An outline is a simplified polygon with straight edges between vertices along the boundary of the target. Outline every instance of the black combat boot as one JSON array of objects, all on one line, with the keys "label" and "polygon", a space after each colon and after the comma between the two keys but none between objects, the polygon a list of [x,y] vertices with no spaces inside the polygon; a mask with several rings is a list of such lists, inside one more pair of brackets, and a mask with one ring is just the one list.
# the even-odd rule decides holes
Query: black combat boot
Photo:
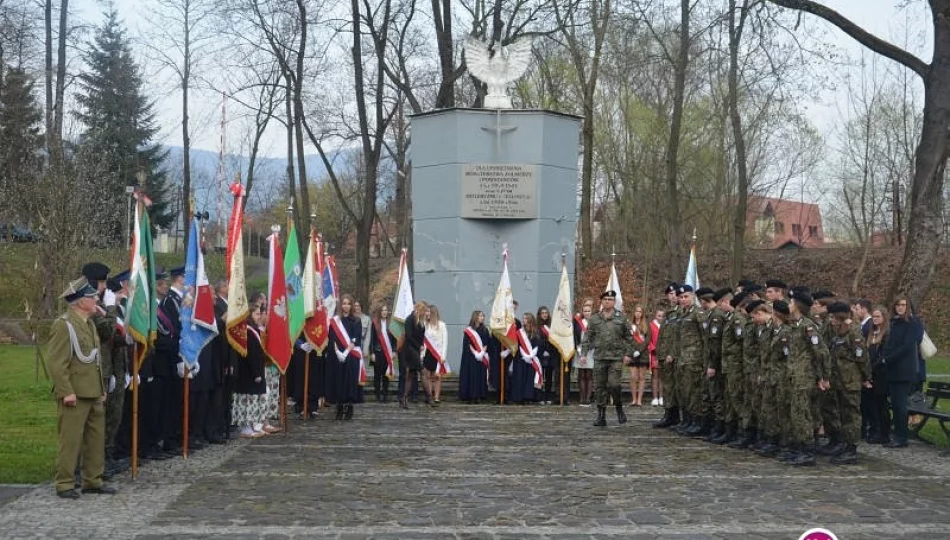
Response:
[{"label": "black combat boot", "polygon": [[836,465],[850,465],[857,464],[858,460],[857,449],[856,445],[852,444],[847,444],[845,450],[841,453],[831,458],[829,463]]},{"label": "black combat boot", "polygon": [[623,409],[623,402],[621,390],[618,387],[613,393],[614,401],[616,412],[618,424],[622,425],[623,424],[627,423],[627,417]]},{"label": "black combat boot", "polygon": [[737,431],[736,436],[733,440],[727,443],[730,448],[741,449],[747,448],[755,442],[755,430],[751,427],[741,431]]},{"label": "black combat boot", "polygon": [[747,448],[757,453],[762,447],[766,446],[769,442],[768,438],[765,434],[764,430],[760,429],[756,431],[755,441]]},{"label": "black combat boot", "polygon": [[686,435],[690,437],[703,437],[707,435],[711,428],[711,420],[708,416],[705,415],[701,416],[697,416],[693,427],[692,427],[686,431]]},{"label": "black combat boot", "polygon": [[681,422],[672,427],[671,431],[677,434],[683,435],[686,430],[692,427],[693,423],[693,418],[691,414],[685,410],[681,410],[682,418]]},{"label": "black combat boot", "polygon": [[722,433],[717,437],[713,438],[710,442],[719,445],[729,444],[736,439],[737,426],[734,422],[725,423]]},{"label": "black combat boot", "polygon": [[606,418],[606,406],[597,406],[598,414],[597,418],[593,424],[593,426],[598,427],[603,427],[607,425]]},{"label": "black combat boot", "polygon": [[653,427],[659,429],[672,427],[678,423],[679,411],[676,407],[665,408],[664,415],[660,420],[653,423]]},{"label": "black combat boot", "polygon": [[382,388],[382,399],[383,403],[388,403],[389,399],[389,380],[384,378]]},{"label": "black combat boot", "polygon": [[756,450],[756,453],[762,456],[767,457],[771,457],[775,456],[778,452],[780,448],[778,436],[773,438],[766,438],[765,443]]},{"label": "black combat boot", "polygon": [[354,408],[353,404],[346,404],[345,408],[344,409],[344,420],[349,421],[353,419],[354,412]]},{"label": "black combat boot", "polygon": [[782,462],[787,462],[797,458],[800,453],[799,447],[792,445],[785,447],[781,448],[776,456],[776,459]]},{"label": "black combat boot", "polygon": [[345,413],[344,406],[342,403],[338,403],[336,407],[336,411],[335,420],[339,421],[343,420],[344,414]]},{"label": "black combat boot", "polygon": [[704,439],[705,442],[711,443],[715,440],[723,435],[726,431],[725,422],[718,420],[715,422],[711,431]]},{"label": "black combat boot", "polygon": [[786,461],[787,464],[798,467],[803,466],[814,466],[816,462],[815,456],[805,450],[805,445],[799,445],[798,450],[798,455],[793,459]]},{"label": "black combat boot", "polygon": [[829,440],[826,445],[818,447],[815,452],[816,454],[824,456],[834,456],[844,452],[846,446],[836,432],[829,435]]}]

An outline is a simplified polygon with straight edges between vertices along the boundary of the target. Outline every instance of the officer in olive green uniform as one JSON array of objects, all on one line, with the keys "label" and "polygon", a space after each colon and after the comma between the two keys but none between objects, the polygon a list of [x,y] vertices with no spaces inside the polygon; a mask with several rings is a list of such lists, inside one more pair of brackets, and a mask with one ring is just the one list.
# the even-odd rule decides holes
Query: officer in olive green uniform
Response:
[{"label": "officer in olive green uniform", "polygon": [[724,405],[723,400],[724,388],[721,363],[722,343],[722,331],[725,321],[725,314],[718,306],[715,290],[704,286],[696,292],[705,315],[702,325],[703,347],[703,362],[705,377],[703,381],[703,405],[714,426],[704,439],[708,442],[722,434],[724,430]]},{"label": "officer in olive green uniform", "polygon": [[53,393],[57,401],[58,424],[58,441],[55,480],[57,494],[61,497],[75,499],[81,495],[75,489],[74,472],[78,458],[82,459],[82,493],[115,494],[114,488],[103,484],[104,452],[104,403],[106,391],[103,381],[99,354],[100,342],[91,316],[97,311],[97,289],[83,277],[72,282],[62,296],[70,305],[66,313],[52,323],[48,346],[47,367],[53,383]]},{"label": "officer in olive green uniform", "polygon": [[831,464],[857,464],[857,444],[860,437],[861,425],[860,402],[862,387],[870,388],[870,368],[863,335],[859,326],[851,321],[850,305],[838,302],[829,306],[830,324],[834,330],[834,336],[829,343],[831,363],[830,391],[836,394],[836,401],[841,436],[845,445],[844,451],[831,458]]},{"label": "officer in olive green uniform", "polygon": [[[738,337],[735,333],[735,325],[736,316],[735,307],[732,303],[733,291],[729,288],[722,288],[715,292],[713,298],[717,305],[717,309],[721,316],[721,326],[715,332],[720,335],[720,360],[716,375],[721,378],[720,387],[721,403],[717,418],[716,436],[710,438],[710,442],[717,444],[725,444],[734,440],[738,427],[738,411],[741,400],[742,363],[741,358],[741,331]],[[735,384],[731,379],[736,379]]]},{"label": "officer in olive green uniform", "polygon": [[680,421],[681,408],[676,396],[676,388],[675,365],[673,355],[675,348],[676,328],[680,315],[677,293],[678,284],[670,283],[664,290],[670,305],[665,314],[657,341],[656,355],[659,374],[663,391],[663,405],[665,409],[663,418],[653,424],[654,428],[665,428],[677,425]]},{"label": "officer in olive green uniform", "polygon": [[622,313],[615,310],[616,292],[611,289],[601,294],[601,310],[590,318],[587,331],[581,343],[581,350],[595,350],[594,381],[595,396],[598,408],[598,416],[594,426],[606,426],[606,408],[610,397],[613,397],[619,425],[628,421],[622,407],[621,386],[622,363],[629,364],[632,360],[632,354],[636,346],[630,323]]},{"label": "officer in olive green uniform", "polygon": [[769,401],[775,394],[774,389],[770,388],[768,371],[772,332],[770,323],[772,316],[772,309],[770,304],[760,299],[755,299],[745,307],[750,316],[750,322],[744,331],[746,338],[743,345],[744,355],[743,363],[747,386],[746,390],[750,396],[750,423],[756,427],[755,437],[748,441],[747,447],[757,452],[770,443],[766,430],[768,422],[768,411]]}]

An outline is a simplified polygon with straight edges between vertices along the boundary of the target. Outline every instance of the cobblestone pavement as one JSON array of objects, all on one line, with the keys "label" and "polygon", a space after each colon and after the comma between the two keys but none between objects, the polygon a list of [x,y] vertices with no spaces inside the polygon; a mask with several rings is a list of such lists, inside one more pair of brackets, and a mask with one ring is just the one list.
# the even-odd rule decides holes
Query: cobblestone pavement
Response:
[{"label": "cobblestone pavement", "polygon": [[417,407],[405,412],[394,404],[358,406],[355,421],[340,424],[324,415],[314,422],[293,424],[292,433],[200,451],[186,461],[180,459],[146,465],[137,481],[121,478],[121,493],[114,497],[85,495],[79,502],[56,499],[50,485],[39,487],[0,508],[0,538],[119,538],[170,539],[228,538],[557,539],[678,538],[682,539],[797,538],[809,527],[827,527],[843,539],[911,538],[940,539],[950,538],[950,458],[940,458],[936,449],[917,443],[904,451],[862,447],[863,461],[854,467],[835,467],[823,462],[812,468],[792,469],[773,460],[680,437],[649,427],[659,409],[630,409],[631,423],[618,427],[612,415],[607,430],[590,427],[593,409],[549,406],[467,406],[448,404],[434,410]]}]

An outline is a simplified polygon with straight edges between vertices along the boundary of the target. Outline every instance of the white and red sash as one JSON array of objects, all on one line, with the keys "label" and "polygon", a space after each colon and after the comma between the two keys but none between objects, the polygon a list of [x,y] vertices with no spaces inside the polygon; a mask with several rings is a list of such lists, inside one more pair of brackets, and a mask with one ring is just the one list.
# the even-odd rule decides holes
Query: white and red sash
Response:
[{"label": "white and red sash", "polygon": [[635,341],[639,344],[643,344],[645,340],[643,335],[639,331],[637,324],[631,324],[631,334]]},{"label": "white and red sash", "polygon": [[587,320],[583,318],[581,314],[576,314],[574,317],[574,321],[580,326],[582,333],[586,333],[587,329]]},{"label": "white and red sash", "polygon": [[533,367],[535,372],[534,377],[534,386],[540,389],[543,379],[543,373],[541,365],[537,356],[537,347],[532,347],[529,339],[523,327],[518,333],[518,339],[520,352],[524,361]]},{"label": "white and red sash", "polygon": [[464,331],[465,335],[468,337],[470,345],[469,347],[476,361],[482,363],[487,369],[489,366],[489,357],[486,348],[482,342],[481,338],[477,331],[471,327],[466,327]]},{"label": "white and red sash", "polygon": [[378,319],[374,324],[377,336],[380,341],[380,346],[387,364],[387,369],[385,375],[388,379],[394,378],[393,355],[392,345],[389,339],[387,324],[385,320],[379,321]]},{"label": "white and red sash", "polygon": [[451,370],[447,362],[445,362],[439,349],[431,341],[427,335],[424,339],[425,354],[432,356],[436,360],[437,364],[435,373],[439,375],[443,375],[451,373]]},{"label": "white and red sash", "polygon": [[658,320],[654,319],[650,324],[651,328],[650,339],[648,346],[648,350],[651,354],[655,354],[657,346],[661,325]]},{"label": "white and red sash", "polygon": [[[335,335],[338,341],[347,344],[354,344],[345,328],[339,316],[335,316],[331,319],[330,328]],[[359,383],[362,387],[367,381],[367,372],[361,348],[355,345],[350,349],[349,354],[355,356],[359,361]],[[336,353],[338,358],[342,363],[347,357],[345,350],[342,351],[337,348]]]}]

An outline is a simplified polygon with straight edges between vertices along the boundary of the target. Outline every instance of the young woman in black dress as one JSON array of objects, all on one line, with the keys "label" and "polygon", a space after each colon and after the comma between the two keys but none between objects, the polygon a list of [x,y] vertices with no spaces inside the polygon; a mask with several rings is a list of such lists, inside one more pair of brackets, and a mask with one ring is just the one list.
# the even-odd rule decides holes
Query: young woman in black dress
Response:
[{"label": "young woman in black dress", "polygon": [[488,346],[489,342],[489,333],[484,324],[485,314],[477,310],[472,313],[469,324],[463,332],[462,349],[459,373],[459,399],[464,402],[477,403],[487,398],[488,385],[487,381],[489,362]]},{"label": "young woman in black dress", "polygon": [[354,316],[352,311],[353,297],[345,293],[341,298],[337,316],[331,319],[329,337],[330,360],[327,369],[328,380],[327,397],[330,402],[336,403],[336,420],[352,420],[354,413],[354,404],[361,402],[362,390],[360,383],[360,376],[362,365],[362,325],[359,319]]},{"label": "young woman in black dress", "polygon": [[390,379],[394,374],[394,368],[396,349],[396,340],[389,331],[390,313],[387,305],[383,304],[377,310],[372,320],[371,333],[371,349],[374,368],[374,390],[377,402],[387,402],[389,395],[389,385]]}]

